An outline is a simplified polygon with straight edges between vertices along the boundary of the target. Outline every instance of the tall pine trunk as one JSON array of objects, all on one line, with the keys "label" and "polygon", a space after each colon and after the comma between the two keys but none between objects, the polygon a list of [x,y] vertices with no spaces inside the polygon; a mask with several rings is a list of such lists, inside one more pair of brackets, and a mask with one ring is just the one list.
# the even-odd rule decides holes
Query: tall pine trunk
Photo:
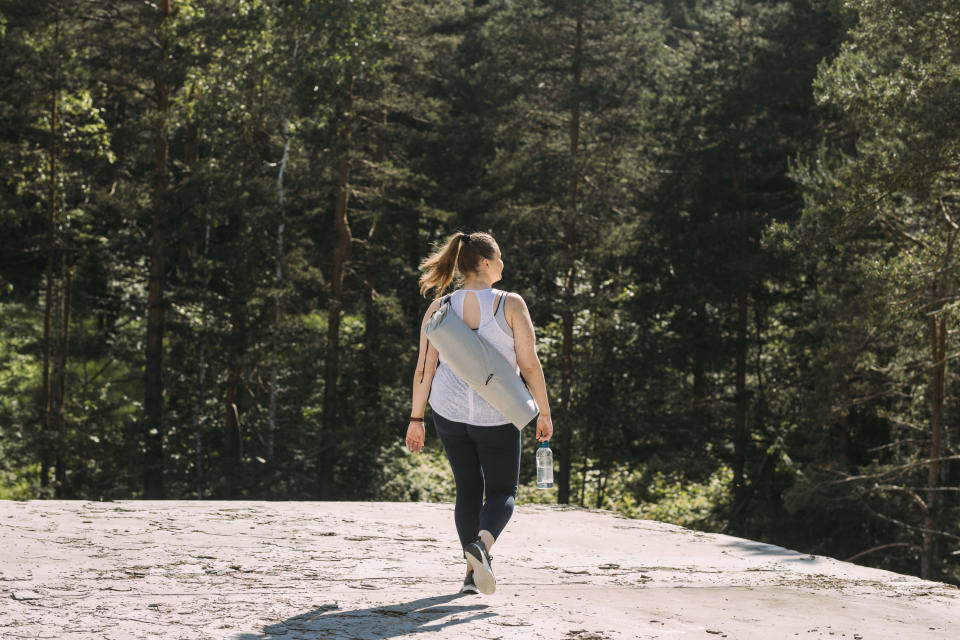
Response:
[{"label": "tall pine trunk", "polygon": [[63,284],[61,303],[62,312],[58,350],[58,356],[56,382],[56,460],[55,464],[57,485],[55,494],[57,498],[64,498],[69,497],[66,474],[66,404],[68,355],[72,302],[72,266],[67,264],[66,252],[61,252],[62,268],[61,280]]},{"label": "tall pine trunk", "polygon": [[[274,319],[272,337],[272,354],[266,449],[266,458],[268,462],[273,462],[275,450],[275,436],[277,429],[277,418],[280,335],[282,316],[282,298],[280,293],[283,283],[283,264],[285,221],[285,203],[284,178],[288,164],[291,139],[290,122],[288,118],[283,123],[284,146],[277,178],[277,190],[279,219],[277,229],[277,253],[275,261],[275,276],[277,291],[274,301]],[[291,61],[296,62],[300,43],[295,43]]]},{"label": "tall pine trunk", "polygon": [[142,468],[144,497],[148,499],[164,498],[163,467],[163,401],[162,366],[164,323],[164,300],[167,234],[165,193],[168,182],[168,170],[169,136],[168,132],[169,88],[165,72],[169,43],[163,29],[171,14],[169,0],[159,0],[157,38],[159,63],[154,85],[157,108],[157,121],[154,136],[155,155],[154,162],[154,193],[152,230],[149,245],[149,277],[147,307],[147,323],[143,439],[145,446]]},{"label": "tall pine trunk", "polygon": [[[749,276],[746,269],[742,269],[737,286],[736,303],[737,310],[735,356],[735,401],[733,447],[733,494],[734,501],[730,522],[731,529],[735,535],[745,535],[750,492],[746,478],[747,445],[749,440],[748,419],[749,397],[746,382],[747,352],[748,348]],[[739,259],[745,264],[750,250],[749,232],[749,214],[740,174],[743,100],[744,96],[744,47],[743,4],[741,0],[736,9],[738,34],[736,47],[737,61],[737,88],[732,163],[731,180],[734,197],[738,230]]]},{"label": "tall pine trunk", "polygon": [[558,504],[568,504],[570,500],[570,486],[573,450],[573,442],[571,426],[573,373],[574,365],[574,302],[576,282],[577,233],[577,218],[579,194],[579,167],[578,162],[581,121],[581,102],[583,35],[583,9],[577,16],[573,55],[573,74],[571,92],[571,109],[569,131],[570,174],[569,178],[567,212],[564,227],[564,240],[566,255],[566,271],[564,280],[563,303],[561,314],[562,327],[561,394],[562,417],[566,421],[565,430],[557,440],[558,475]]},{"label": "tall pine trunk", "polygon": [[56,231],[58,204],[58,157],[59,149],[57,144],[59,124],[59,87],[56,79],[50,98],[50,142],[49,159],[48,220],[46,244],[47,260],[45,275],[44,335],[41,409],[42,414],[40,452],[40,483],[42,490],[50,486],[50,470],[54,463],[52,399],[52,378],[51,374],[54,267],[57,251],[57,235]]},{"label": "tall pine trunk", "polygon": [[274,317],[272,337],[271,372],[269,396],[268,417],[266,447],[266,458],[269,462],[273,462],[275,443],[275,433],[277,429],[277,417],[279,354],[280,347],[279,340],[282,316],[281,299],[280,291],[283,285],[283,258],[285,223],[284,200],[284,176],[288,162],[291,138],[289,121],[285,121],[283,126],[284,130],[284,146],[277,181],[277,187],[279,219],[277,229],[277,244],[275,262],[275,285],[277,292],[274,297]]},{"label": "tall pine trunk", "polygon": [[[940,529],[940,486],[945,477],[945,466],[940,463],[944,442],[943,423],[946,395],[948,316],[942,309],[938,314],[928,315],[928,335],[931,353],[930,410],[931,441],[925,505],[921,562],[921,578],[933,580],[937,579],[939,560],[937,533]],[[947,238],[941,273],[950,273],[955,241],[960,230],[954,225]],[[949,294],[940,280],[934,282],[932,300],[942,300]]]},{"label": "tall pine trunk", "polygon": [[[202,407],[205,390],[206,368],[206,349],[208,314],[207,300],[210,280],[208,262],[211,227],[210,215],[208,210],[205,215],[204,238],[201,262],[202,284],[200,295],[201,326],[197,356],[198,362],[191,421],[195,443],[194,459],[195,469],[196,495],[198,499],[204,499],[205,493],[203,430],[201,426]],[[188,133],[184,149],[184,162],[191,168],[191,172],[195,171],[199,164],[200,146],[200,129],[198,121],[192,121],[188,128]],[[194,87],[191,91],[190,99],[199,99],[201,91]]]},{"label": "tall pine trunk", "polygon": [[748,406],[748,396],[746,386],[747,335],[748,319],[748,300],[746,283],[742,281],[738,286],[737,301],[735,382],[735,413],[733,443],[734,447],[733,462],[734,505],[730,525],[734,535],[744,535],[748,507],[749,493],[746,481],[746,453],[748,434],[747,418]]},{"label": "tall pine trunk", "polygon": [[[387,184],[385,172],[378,188],[377,203],[380,210],[374,218],[366,237],[365,248],[364,309],[364,396],[370,405],[377,408],[379,414],[382,363],[380,357],[381,346],[380,333],[380,319],[376,301],[377,297],[378,275],[381,271],[379,243],[383,232],[385,211],[388,205],[386,196]],[[385,160],[387,117],[387,107],[380,107],[380,133],[374,159],[377,166],[381,167]],[[370,436],[371,443],[379,437],[379,433],[371,429]]]},{"label": "tall pine trunk", "polygon": [[224,409],[224,442],[223,473],[226,485],[225,495],[226,499],[235,499],[242,494],[240,483],[241,479],[242,453],[242,424],[240,418],[239,402],[242,390],[241,367],[242,358],[245,351],[246,325],[246,311],[242,301],[238,301],[231,312],[231,333],[228,348],[227,382]]},{"label": "tall pine trunk", "polygon": [[204,461],[203,430],[201,426],[201,411],[205,389],[206,367],[206,348],[208,317],[207,301],[210,278],[209,274],[208,259],[211,229],[209,212],[206,217],[204,236],[203,261],[203,288],[201,294],[201,330],[198,354],[198,372],[195,386],[192,425],[195,439],[195,454],[197,498],[203,500],[205,483],[204,472]]},{"label": "tall pine trunk", "polygon": [[[751,491],[746,479],[747,449],[749,438],[748,415],[750,397],[747,387],[746,378],[748,347],[749,283],[748,275],[742,272],[737,285],[736,303],[735,382],[735,398],[733,444],[733,506],[729,524],[734,535],[745,535],[746,522]],[[747,223],[749,215],[738,172],[739,166],[739,148],[737,148],[733,161],[732,182],[737,210],[736,220],[740,229],[739,243],[741,259],[745,261],[750,248]]]},{"label": "tall pine trunk", "polygon": [[[380,338],[380,321],[376,303],[377,293],[377,277],[381,265],[377,260],[378,256],[377,245],[383,224],[378,218],[373,223],[367,236],[365,261],[364,334],[365,373],[363,383],[365,390],[364,396],[372,407],[380,407],[380,372],[382,365],[380,358],[381,345]],[[371,431],[371,437],[377,437],[378,433]]]},{"label": "tall pine trunk", "polygon": [[[930,385],[931,438],[927,484],[927,491],[924,514],[921,562],[921,577],[925,579],[937,579],[938,555],[937,532],[940,528],[940,482],[941,458],[943,439],[943,421],[946,392],[946,372],[948,324],[946,314],[942,313],[928,317],[928,327],[932,361]],[[934,294],[936,299],[942,298],[943,293],[935,289]],[[948,255],[952,248],[948,246]]]},{"label": "tall pine trunk", "polygon": [[337,244],[334,251],[330,282],[330,294],[328,304],[328,330],[324,385],[323,432],[320,439],[320,468],[318,491],[320,499],[329,499],[332,487],[338,395],[339,359],[339,332],[342,308],[343,279],[352,239],[348,217],[350,164],[349,153],[352,135],[353,105],[353,79],[348,77],[343,102],[343,119],[340,132],[340,158],[337,168],[337,190],[334,211],[334,221],[337,237]]}]

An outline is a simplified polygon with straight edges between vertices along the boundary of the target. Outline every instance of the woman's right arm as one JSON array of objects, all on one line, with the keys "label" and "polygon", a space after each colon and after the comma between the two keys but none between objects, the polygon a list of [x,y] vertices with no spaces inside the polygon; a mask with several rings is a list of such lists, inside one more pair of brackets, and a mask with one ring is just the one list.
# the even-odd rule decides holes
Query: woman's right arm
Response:
[{"label": "woman's right arm", "polygon": [[[420,345],[417,361],[417,367],[414,373],[412,392],[412,401],[411,418],[423,418],[433,378],[435,374],[439,358],[439,353],[433,345],[428,343],[424,329],[431,316],[440,306],[440,299],[433,301],[427,310],[422,320],[420,332]],[[411,420],[408,425],[406,440],[406,445],[413,451],[419,453],[423,447],[425,439],[425,427],[423,422]]]}]

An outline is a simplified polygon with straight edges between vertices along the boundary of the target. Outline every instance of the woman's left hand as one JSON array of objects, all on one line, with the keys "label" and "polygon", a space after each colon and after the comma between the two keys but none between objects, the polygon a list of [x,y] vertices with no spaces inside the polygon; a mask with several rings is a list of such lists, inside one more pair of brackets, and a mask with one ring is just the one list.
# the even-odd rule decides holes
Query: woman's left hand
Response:
[{"label": "woman's left hand", "polygon": [[553,434],[553,427],[551,415],[542,413],[538,416],[536,428],[536,437],[539,442],[544,442],[549,440]]}]

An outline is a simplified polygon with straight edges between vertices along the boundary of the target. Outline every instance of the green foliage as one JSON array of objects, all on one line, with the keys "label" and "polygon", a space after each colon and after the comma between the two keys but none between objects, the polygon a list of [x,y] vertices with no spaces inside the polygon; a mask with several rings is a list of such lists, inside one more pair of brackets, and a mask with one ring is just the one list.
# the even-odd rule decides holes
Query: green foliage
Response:
[{"label": "green foliage", "polygon": [[37,463],[24,468],[6,469],[0,469],[0,500],[17,500],[21,501],[35,499],[39,497],[50,497],[39,486],[39,479],[40,465]]},{"label": "green foliage", "polygon": [[453,502],[457,496],[451,472],[443,450],[437,447],[426,447],[421,454],[413,454],[399,441],[381,447],[377,458],[378,466],[381,470],[375,483],[372,497],[377,500],[394,501]]},{"label": "green foliage", "polygon": [[[649,496],[640,502],[629,493],[624,494],[625,509],[617,509],[630,517],[656,520],[705,531],[722,531],[726,526],[721,516],[729,506],[729,487],[732,480],[732,471],[724,466],[703,482],[692,482],[679,475],[668,477],[660,471],[647,481],[647,486],[638,494]],[[637,486],[639,478],[634,478],[626,483]]]}]

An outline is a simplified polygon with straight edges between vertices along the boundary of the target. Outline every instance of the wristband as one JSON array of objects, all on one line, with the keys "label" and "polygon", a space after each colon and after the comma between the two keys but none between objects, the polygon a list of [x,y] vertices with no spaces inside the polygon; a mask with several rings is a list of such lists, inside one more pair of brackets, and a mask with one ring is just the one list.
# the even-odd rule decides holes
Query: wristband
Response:
[{"label": "wristband", "polygon": [[409,420],[411,422],[419,422],[423,423],[424,422],[424,418],[420,417],[410,417]]}]

